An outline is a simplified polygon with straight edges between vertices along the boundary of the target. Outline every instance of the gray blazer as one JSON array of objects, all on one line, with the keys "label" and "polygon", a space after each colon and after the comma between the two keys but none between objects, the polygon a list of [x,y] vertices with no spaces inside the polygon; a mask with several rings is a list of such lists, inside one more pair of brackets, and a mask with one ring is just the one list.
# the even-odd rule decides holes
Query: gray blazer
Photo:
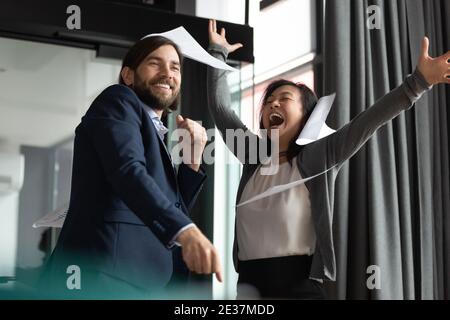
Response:
[{"label": "gray blazer", "polygon": [[[344,162],[356,153],[378,129],[404,111],[410,108],[427,90],[431,88],[417,69],[413,74],[408,76],[404,83],[380,99],[372,106],[357,116],[353,120],[333,134],[303,147],[297,158],[297,166],[302,177],[307,178],[335,166],[333,169],[305,183],[310,195],[311,212],[316,234],[317,241],[310,274],[310,278],[336,281],[336,267],[335,254],[332,233],[332,227],[335,181],[338,173]],[[211,115],[218,129],[224,138],[226,129],[240,129],[247,131],[248,129],[230,108],[231,100],[226,77],[226,71],[208,67],[207,78],[208,107]],[[247,183],[260,164],[249,164],[248,153],[256,147],[247,143],[244,159],[239,159],[243,164],[243,171],[238,190],[236,203],[240,202],[241,195]],[[227,50],[220,46],[211,44],[208,51],[217,58],[226,61],[228,54]],[[238,270],[238,248],[235,234],[233,249],[233,257],[235,269]],[[233,153],[237,155],[237,146],[235,142],[233,147],[228,146]]]}]

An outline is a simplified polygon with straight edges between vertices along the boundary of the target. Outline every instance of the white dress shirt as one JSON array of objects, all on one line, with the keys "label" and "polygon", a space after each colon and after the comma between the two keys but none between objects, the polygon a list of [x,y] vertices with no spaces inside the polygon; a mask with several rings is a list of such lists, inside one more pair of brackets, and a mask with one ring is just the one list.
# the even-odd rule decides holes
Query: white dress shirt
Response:
[{"label": "white dress shirt", "polygon": [[[297,255],[311,255],[315,252],[316,236],[311,214],[311,207],[308,188],[303,184],[278,194],[247,204],[237,209],[237,226],[238,256],[241,261]],[[261,193],[274,186],[285,184],[302,179],[294,159],[291,166],[289,162],[280,164],[278,173],[274,175],[261,175],[260,170],[262,168],[257,169],[246,185],[242,194],[241,201],[247,200]]]}]

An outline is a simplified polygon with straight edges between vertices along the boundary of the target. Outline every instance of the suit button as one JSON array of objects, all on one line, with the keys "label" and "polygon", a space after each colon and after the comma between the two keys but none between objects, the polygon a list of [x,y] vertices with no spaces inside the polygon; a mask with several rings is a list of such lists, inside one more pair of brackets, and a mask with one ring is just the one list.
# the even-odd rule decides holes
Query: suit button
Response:
[{"label": "suit button", "polygon": [[177,208],[180,208],[181,204],[182,203],[176,202],[175,205]]}]

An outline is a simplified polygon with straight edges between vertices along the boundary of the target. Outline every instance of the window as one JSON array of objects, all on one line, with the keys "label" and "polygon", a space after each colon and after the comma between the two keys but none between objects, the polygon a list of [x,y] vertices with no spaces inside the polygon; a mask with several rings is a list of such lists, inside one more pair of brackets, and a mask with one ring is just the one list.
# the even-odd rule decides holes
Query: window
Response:
[{"label": "window", "polygon": [[[19,283],[31,286],[35,284],[37,272],[42,265],[45,252],[51,247],[48,240],[44,249],[40,247],[41,240],[47,239],[45,228],[33,229],[31,225],[46,214],[67,203],[69,199],[72,162],[72,144],[75,128],[79,123],[80,119],[96,96],[109,85],[117,82],[121,61],[96,58],[94,50],[69,47],[0,37],[0,104],[0,154],[22,154],[24,158],[24,181],[21,189],[9,191],[5,194],[0,193],[0,232],[2,239],[0,246],[0,276],[16,277]],[[52,244],[58,232],[53,230]]]},{"label": "window", "polygon": [[[256,133],[259,129],[259,112],[261,99],[267,85],[274,80],[281,78],[306,84],[312,89],[316,89],[315,71],[321,62],[317,50],[317,36],[320,32],[316,27],[316,12],[321,11],[314,0],[304,0],[250,1],[249,16],[249,23],[254,29],[254,48],[255,64],[242,65],[239,71],[229,74],[228,79],[232,96],[232,107],[249,129]],[[230,152],[226,150],[223,142],[216,139],[215,173],[214,243],[222,255],[221,260],[224,268],[225,284],[220,284],[214,278],[213,287],[213,299],[235,299],[236,285],[237,275],[234,270],[232,258],[235,212],[235,202],[241,171],[241,166]],[[232,157],[235,161],[228,165]]]}]

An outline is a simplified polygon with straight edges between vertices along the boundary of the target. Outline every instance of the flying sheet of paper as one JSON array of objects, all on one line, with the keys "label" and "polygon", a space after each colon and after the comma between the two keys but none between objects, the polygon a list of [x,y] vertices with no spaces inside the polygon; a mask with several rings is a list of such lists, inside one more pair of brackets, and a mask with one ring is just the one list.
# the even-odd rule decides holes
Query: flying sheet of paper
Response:
[{"label": "flying sheet of paper", "polygon": [[305,125],[298,138],[295,142],[299,145],[306,145],[313,142],[321,139],[335,132],[335,131],[327,126],[325,122],[327,118],[332,106],[336,96],[335,92],[334,94],[327,96],[323,97],[319,100],[312,113],[309,119]]},{"label": "flying sheet of paper", "polygon": [[33,228],[47,227],[62,228],[64,222],[67,214],[67,207],[63,207],[47,214],[33,224]]},{"label": "flying sheet of paper", "polygon": [[181,26],[177,28],[163,33],[150,34],[141,38],[143,39],[154,36],[161,36],[169,39],[176,43],[185,57],[186,57],[205,64],[215,68],[220,69],[231,71],[236,71],[236,69],[228,65],[222,61],[212,56],[206,51],[202,48],[200,44],[190,35],[184,27]]},{"label": "flying sheet of paper", "polygon": [[292,188],[296,187],[309,181],[331,170],[337,166],[337,165],[334,166],[320,173],[310,177],[285,184],[272,187],[262,193],[247,200],[237,205],[236,207],[240,207],[256,201],[265,198],[285,191]]}]

